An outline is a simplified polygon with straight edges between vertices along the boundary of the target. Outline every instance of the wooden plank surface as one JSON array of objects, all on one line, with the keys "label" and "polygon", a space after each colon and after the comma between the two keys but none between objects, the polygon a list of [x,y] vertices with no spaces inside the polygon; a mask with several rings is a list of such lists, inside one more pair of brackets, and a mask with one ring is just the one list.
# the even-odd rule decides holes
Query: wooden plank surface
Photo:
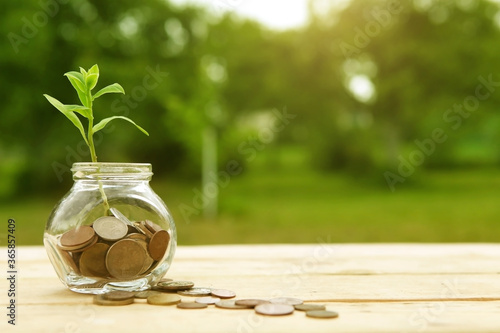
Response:
[{"label": "wooden plank surface", "polygon": [[[500,245],[492,244],[355,244],[335,245],[319,240],[317,244],[301,245],[247,245],[179,247],[168,277],[191,280],[199,286],[233,289],[239,298],[288,296],[301,298],[308,302],[326,303],[328,309],[339,312],[339,318],[330,320],[312,319],[297,311],[292,315],[283,317],[265,317],[248,310],[237,311],[214,308],[199,310],[183,310],[172,307],[151,306],[138,299],[134,305],[119,307],[106,307],[93,305],[91,296],[70,292],[61,284],[48,260],[43,247],[18,247],[18,310],[16,327],[8,326],[6,314],[2,314],[0,332],[137,332],[147,331],[170,332],[500,332]],[[0,265],[7,271],[6,248],[0,248]],[[4,277],[0,283],[4,305],[7,301],[7,281]]]}]

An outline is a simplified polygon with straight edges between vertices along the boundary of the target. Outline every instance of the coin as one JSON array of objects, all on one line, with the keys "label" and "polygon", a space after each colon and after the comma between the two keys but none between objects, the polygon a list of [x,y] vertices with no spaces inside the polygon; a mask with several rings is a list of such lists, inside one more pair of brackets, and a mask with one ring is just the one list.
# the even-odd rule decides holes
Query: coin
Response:
[{"label": "coin", "polygon": [[326,309],[325,305],[315,304],[297,304],[299,305],[294,305],[295,309],[301,311],[322,310],[324,310]]},{"label": "coin", "polygon": [[338,313],[333,311],[321,310],[312,310],[306,312],[306,316],[316,318],[326,318],[324,319],[331,318],[336,318],[338,317]]},{"label": "coin", "polygon": [[207,296],[211,295],[211,289],[207,288],[190,288],[190,289],[178,291],[177,293],[184,296]]},{"label": "coin", "polygon": [[151,232],[154,234],[156,232],[162,230],[162,228],[160,226],[149,220],[145,220],[144,222],[144,226]]},{"label": "coin", "polygon": [[223,299],[232,298],[236,296],[235,292],[225,289],[212,289],[211,292],[212,295]]},{"label": "coin", "polygon": [[295,308],[291,305],[285,304],[267,303],[265,304],[260,304],[256,306],[255,307],[255,312],[259,314],[273,316],[287,315],[293,313]]},{"label": "coin", "polygon": [[68,264],[75,273],[80,274],[80,271],[71,253],[67,251],[61,249],[59,252],[65,263]]},{"label": "coin", "polygon": [[99,238],[96,234],[91,240],[90,242],[86,244],[82,247],[79,247],[78,249],[74,249],[70,251],[74,254],[85,251],[86,250],[93,246],[95,244],[96,244]]},{"label": "coin", "polygon": [[151,238],[148,246],[149,254],[154,260],[158,261],[162,259],[167,249],[170,240],[170,236],[166,230],[160,230],[153,234]]},{"label": "coin", "polygon": [[109,249],[106,258],[106,266],[110,274],[114,277],[120,279],[125,279],[137,276],[143,269],[144,262],[147,258],[147,254],[142,246],[134,240],[128,239],[124,239],[116,242]]},{"label": "coin", "polygon": [[[142,275],[146,274],[151,266],[154,262],[154,261],[148,254],[145,259],[140,273],[138,274]],[[143,248],[147,255],[147,250],[148,245],[147,242],[141,239],[136,239],[135,241],[139,243]],[[142,234],[137,234],[140,235]]]},{"label": "coin", "polygon": [[147,242],[147,238],[144,234],[135,232],[131,233],[129,233],[126,237],[126,238],[131,239],[137,240],[141,240],[145,242]]},{"label": "coin", "polygon": [[159,294],[161,293],[159,292],[150,290],[146,290],[144,291],[136,292],[134,296],[135,298],[144,299],[145,299],[152,295]]},{"label": "coin", "polygon": [[158,305],[174,305],[180,302],[181,300],[180,296],[173,294],[169,294],[159,293],[161,294],[156,294],[148,296],[147,301],[149,304]]},{"label": "coin", "polygon": [[304,302],[300,299],[288,297],[276,297],[278,298],[273,298],[269,300],[272,303],[277,304],[281,304],[296,305],[301,304]]},{"label": "coin", "polygon": [[260,304],[265,304],[270,303],[269,301],[260,299],[239,299],[241,300],[236,300],[235,303],[236,305],[240,305],[252,308]]},{"label": "coin", "polygon": [[93,299],[93,303],[99,305],[104,305],[115,306],[132,304],[134,302],[134,298],[132,298],[121,300],[108,300],[103,297],[103,295],[95,295]]},{"label": "coin", "polygon": [[102,294],[102,297],[107,300],[113,300],[117,301],[120,300],[124,300],[132,298],[134,298],[135,294],[134,292],[122,291],[112,291],[105,294]]},{"label": "coin", "polygon": [[235,300],[222,300],[216,303],[215,304],[216,307],[227,309],[250,309],[253,307],[250,307],[242,305],[237,305],[235,304]]},{"label": "coin", "polygon": [[186,290],[192,288],[194,285],[194,283],[190,281],[172,281],[168,282],[160,282],[155,286],[158,288],[162,290],[168,290],[173,291]]},{"label": "coin", "polygon": [[196,304],[197,303],[208,304],[214,304],[220,301],[221,299],[217,297],[207,296],[205,297],[200,297],[195,299]]},{"label": "coin", "polygon": [[182,302],[177,304],[177,308],[188,309],[196,309],[207,308],[208,305],[207,304],[192,302]]},{"label": "coin", "polygon": [[110,275],[106,266],[106,256],[110,246],[106,244],[102,243],[97,243],[91,247],[83,252],[80,258],[79,263],[81,273],[83,276],[102,277],[106,277]]},{"label": "coin", "polygon": [[134,225],[137,229],[139,231],[145,235],[148,237],[146,238],[151,238],[153,234],[145,225],[143,221],[141,222],[135,222]]},{"label": "coin", "polygon": [[68,231],[63,234],[59,240],[59,245],[62,249],[69,250],[73,250],[88,245],[93,239],[95,235],[94,229],[89,226],[79,226],[75,228]]},{"label": "coin", "polygon": [[93,227],[95,231],[102,239],[110,241],[114,241],[118,240],[122,238],[126,235],[128,231],[128,227],[124,222],[120,220],[115,217],[109,216],[106,216],[99,218],[93,223]]}]

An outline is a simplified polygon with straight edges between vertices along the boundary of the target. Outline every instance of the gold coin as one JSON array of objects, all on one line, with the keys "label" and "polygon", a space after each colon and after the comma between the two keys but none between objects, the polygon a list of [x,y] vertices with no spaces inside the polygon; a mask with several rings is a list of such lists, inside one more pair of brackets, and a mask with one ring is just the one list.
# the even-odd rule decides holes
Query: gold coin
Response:
[{"label": "gold coin", "polygon": [[72,250],[71,252],[74,254],[80,252],[82,252],[88,249],[94,245],[95,244],[96,244],[99,238],[96,234],[91,241],[87,244],[84,246],[77,249]]},{"label": "gold coin", "polygon": [[294,312],[294,307],[291,305],[285,304],[267,303],[263,303],[265,304],[260,304],[256,306],[255,307],[255,312],[259,314],[273,316],[288,315]]},{"label": "gold coin", "polygon": [[321,310],[312,310],[306,312],[306,316],[316,318],[322,318],[327,319],[332,318],[336,318],[338,317],[338,313],[333,311]]},{"label": "gold coin", "polygon": [[163,230],[160,226],[156,224],[149,220],[145,220],[143,225],[147,228],[148,228],[149,231],[154,234],[155,233],[158,231]]},{"label": "gold coin", "polygon": [[181,297],[175,294],[169,294],[159,293],[161,294],[156,294],[148,296],[147,301],[149,304],[158,305],[174,305],[181,302]]},{"label": "gold coin", "polygon": [[132,298],[134,298],[135,294],[134,292],[124,291],[112,291],[101,295],[103,298],[107,300],[116,300],[114,301],[124,300]]},{"label": "gold coin", "polygon": [[148,249],[150,255],[152,259],[158,261],[162,259],[167,249],[170,240],[170,236],[166,230],[160,230],[153,234],[149,242]]},{"label": "gold coin", "polygon": [[235,292],[225,289],[212,289],[211,292],[212,295],[216,297],[218,297],[222,299],[232,298],[236,296]]},{"label": "gold coin", "polygon": [[160,294],[160,292],[150,290],[146,290],[144,291],[136,292],[135,294],[135,298],[143,299],[147,299],[149,296],[157,294]]},{"label": "gold coin", "polygon": [[80,271],[83,276],[98,277],[105,277],[110,276],[106,266],[106,255],[109,248],[109,245],[102,243],[97,243],[91,247],[83,252],[80,258]]},{"label": "gold coin", "polygon": [[186,290],[192,288],[194,285],[194,283],[190,281],[172,281],[168,282],[159,282],[156,286],[158,289],[172,291]]},{"label": "gold coin", "polygon": [[177,293],[184,296],[197,296],[195,297],[203,296],[207,296],[211,295],[211,289],[207,288],[190,288],[190,289],[178,291]]},{"label": "gold coin", "polygon": [[126,236],[128,229],[127,225],[122,221],[112,216],[106,216],[99,218],[93,223],[93,227],[95,231],[102,239],[110,241],[116,241]]},{"label": "gold coin", "polygon": [[198,303],[210,305],[208,304],[214,304],[220,301],[221,299],[217,297],[207,296],[205,297],[199,297],[195,299],[195,302]]},{"label": "gold coin", "polygon": [[177,308],[186,309],[196,309],[207,308],[208,305],[207,304],[192,302],[182,302],[177,304]]},{"label": "gold coin", "polygon": [[237,305],[235,304],[235,300],[222,300],[214,304],[217,307],[227,309],[250,309],[254,307],[252,307],[241,305]]},{"label": "gold coin", "polygon": [[[143,266],[141,270],[140,275],[143,275],[147,273],[154,262],[154,260],[148,255],[147,255],[145,260],[144,261]],[[147,249],[148,245],[147,242],[141,239],[136,239],[135,241],[139,243],[143,248],[146,253],[147,254],[148,254]],[[142,235],[143,236],[142,234],[138,234],[138,235]]]},{"label": "gold coin", "polygon": [[252,308],[260,304],[265,304],[270,303],[269,301],[260,299],[239,299],[241,300],[236,300],[235,303],[236,305],[240,305]]},{"label": "gold coin", "polygon": [[273,298],[268,301],[272,302],[270,303],[279,304],[298,305],[303,303],[303,300],[297,298],[285,297],[280,297],[276,298]]},{"label": "gold coin", "polygon": [[130,239],[139,240],[143,240],[141,241],[147,242],[147,238],[144,234],[135,232],[133,233],[129,233],[126,237],[126,238]]},{"label": "gold coin", "polygon": [[79,226],[64,233],[59,240],[59,245],[62,249],[69,250],[74,250],[79,248],[84,247],[90,243],[93,239],[95,235],[94,229],[92,227],[84,225],[85,226]]},{"label": "gold coin", "polygon": [[103,295],[95,295],[93,299],[93,303],[99,305],[115,306],[132,304],[134,302],[134,298],[132,298],[121,300],[108,300],[103,297]]},{"label": "gold coin", "polygon": [[326,309],[325,305],[315,304],[297,304],[299,305],[294,305],[294,307],[296,310],[303,311],[320,310],[324,310]]},{"label": "gold coin", "polygon": [[135,240],[127,239],[116,241],[108,250],[106,258],[106,266],[110,274],[114,277],[120,279],[126,279],[138,276],[141,272],[144,266],[144,262],[147,258],[147,254],[143,247]]}]

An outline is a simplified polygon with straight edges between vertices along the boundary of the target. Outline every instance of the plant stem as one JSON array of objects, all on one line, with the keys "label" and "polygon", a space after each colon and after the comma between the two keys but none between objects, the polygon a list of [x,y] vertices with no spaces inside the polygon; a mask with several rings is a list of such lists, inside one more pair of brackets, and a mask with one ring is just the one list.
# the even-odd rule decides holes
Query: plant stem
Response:
[{"label": "plant stem", "polygon": [[[91,155],[92,162],[97,163],[97,156],[95,150],[95,148],[93,138],[93,117],[90,117],[89,121],[88,134],[88,139],[89,147]],[[98,180],[99,190],[103,199],[103,202],[105,210],[105,214],[108,212],[110,208],[108,200],[106,195],[104,191],[102,182],[99,177]],[[88,100],[91,112],[91,115],[93,115],[91,97],[89,97]],[[87,96],[90,96],[90,92],[89,90]],[[98,171],[100,172],[100,165]]]}]

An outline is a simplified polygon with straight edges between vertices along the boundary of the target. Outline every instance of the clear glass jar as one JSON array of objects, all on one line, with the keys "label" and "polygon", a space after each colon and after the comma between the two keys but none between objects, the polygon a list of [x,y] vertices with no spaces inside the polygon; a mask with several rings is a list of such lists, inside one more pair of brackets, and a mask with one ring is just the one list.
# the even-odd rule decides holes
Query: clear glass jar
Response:
[{"label": "clear glass jar", "polygon": [[165,204],[148,184],[153,174],[151,164],[135,163],[75,163],[72,168],[74,183],[71,189],[54,208],[47,222],[44,237],[44,244],[51,262],[60,280],[72,291],[83,293],[101,294],[114,290],[139,291],[148,289],[164,276],[171,264],[176,248],[176,231],[174,221]]}]

